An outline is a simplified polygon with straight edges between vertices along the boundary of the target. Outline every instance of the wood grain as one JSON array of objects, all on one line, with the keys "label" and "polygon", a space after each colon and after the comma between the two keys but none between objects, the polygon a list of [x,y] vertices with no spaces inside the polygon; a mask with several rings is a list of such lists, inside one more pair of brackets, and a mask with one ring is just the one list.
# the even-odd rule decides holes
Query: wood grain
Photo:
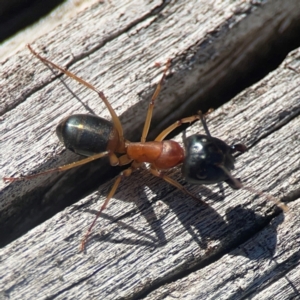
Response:
[{"label": "wood grain", "polygon": [[[298,225],[299,171],[300,53],[298,49],[290,54],[281,66],[261,81],[247,89],[209,116],[209,127],[213,135],[229,142],[244,142],[249,148],[248,152],[238,157],[235,175],[247,185],[289,202],[290,210],[284,215],[265,197],[258,197],[246,191],[233,191],[224,185],[210,186],[185,186],[210,206],[206,207],[143,171],[134,174],[124,181],[97,225],[87,245],[87,253],[78,253],[81,238],[107,194],[112,182],[101,185],[98,191],[88,195],[1,249],[0,280],[1,297],[15,299],[134,299],[145,297],[152,299],[171,297],[198,299],[241,299],[250,295],[254,297],[286,299],[298,295],[299,285],[299,238]],[[150,96],[161,73],[161,68],[155,67],[155,62],[164,63],[170,56],[173,60],[172,67],[156,106],[152,136],[168,123],[203,105],[215,106],[208,100],[215,88],[242,74],[236,71],[253,64],[255,54],[265,49],[261,46],[281,37],[298,16],[297,1],[291,1],[255,4],[243,1],[201,2],[157,2],[136,1],[122,4],[108,3],[105,11],[99,4],[82,13],[70,23],[61,26],[31,45],[52,60],[65,66],[103,90],[120,117],[129,139],[138,140]],[[109,119],[108,112],[94,95],[67,79],[66,83],[81,99],[74,98],[57,77],[25,50],[1,64],[1,175],[14,175],[20,170],[24,173],[45,169],[71,161],[76,157],[64,151],[55,136],[55,126],[64,116],[76,112],[94,112]],[[36,217],[39,208],[59,203],[71,189],[90,180],[94,173],[85,171],[74,171],[74,176],[67,174],[7,185],[1,182],[1,226],[7,231],[26,224]],[[188,135],[202,130],[197,122],[186,131]],[[184,184],[178,168],[169,174]],[[281,285],[286,293],[275,292]],[[174,139],[182,141],[182,133]],[[25,217],[20,211],[27,212]]]}]

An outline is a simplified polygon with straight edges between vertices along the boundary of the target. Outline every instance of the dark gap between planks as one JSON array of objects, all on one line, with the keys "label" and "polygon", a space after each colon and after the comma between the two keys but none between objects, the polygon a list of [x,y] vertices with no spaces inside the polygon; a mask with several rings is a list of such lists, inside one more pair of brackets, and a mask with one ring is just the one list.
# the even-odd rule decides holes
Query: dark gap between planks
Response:
[{"label": "dark gap between planks", "polygon": [[31,25],[39,20],[43,17],[51,13],[51,11],[64,2],[65,0],[39,1],[41,0],[25,0],[21,1],[17,0],[5,0],[1,2],[0,17],[0,43],[1,43],[15,34],[19,31],[30,25]]}]

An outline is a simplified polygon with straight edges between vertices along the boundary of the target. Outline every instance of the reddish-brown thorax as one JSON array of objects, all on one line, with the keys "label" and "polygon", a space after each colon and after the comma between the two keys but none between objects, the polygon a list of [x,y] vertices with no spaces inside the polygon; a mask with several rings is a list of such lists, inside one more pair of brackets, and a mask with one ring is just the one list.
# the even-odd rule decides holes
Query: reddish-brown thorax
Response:
[{"label": "reddish-brown thorax", "polygon": [[173,167],[183,162],[184,156],[184,151],[182,147],[176,142],[171,140],[166,140],[160,142],[156,141],[141,143],[132,143],[128,144],[127,149],[127,155],[132,159],[138,162],[147,162],[152,164],[155,168],[163,170],[164,169],[168,169]]}]

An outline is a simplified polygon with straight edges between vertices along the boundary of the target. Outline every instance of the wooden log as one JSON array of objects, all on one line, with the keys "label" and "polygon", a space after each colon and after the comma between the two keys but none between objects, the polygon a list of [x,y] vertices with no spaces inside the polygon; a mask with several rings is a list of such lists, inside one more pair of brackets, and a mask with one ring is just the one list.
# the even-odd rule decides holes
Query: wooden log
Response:
[{"label": "wooden log", "polygon": [[[125,180],[99,222],[87,245],[87,253],[78,253],[79,243],[95,212],[107,194],[112,182],[102,185],[99,190],[66,209],[1,250],[0,287],[3,296],[15,299],[66,298],[135,298],[148,295],[154,298],[170,288],[163,284],[185,277],[196,270],[226,263],[226,253],[248,241],[256,240],[253,235],[262,230],[275,218],[282,218],[282,214],[264,197],[258,198],[244,191],[232,191],[223,185],[206,187],[188,186],[189,190],[209,204],[208,208],[143,171]],[[201,95],[210,95],[217,83],[224,82],[227,73],[231,76],[249,56],[269,39],[276,38],[270,33],[281,24],[281,33],[297,18],[296,1],[275,2],[258,6],[240,1],[233,4],[225,2],[214,8],[212,19],[211,11],[199,15],[196,5],[205,11],[204,3],[183,4],[162,5],[152,2],[147,5],[114,6],[97,16],[97,5],[69,24],[60,28],[36,42],[52,54],[60,51],[53,60],[60,64],[69,66],[83,77],[103,89],[119,115],[130,139],[137,139],[154,84],[142,78],[152,78],[155,84],[162,71],[148,61],[163,62],[169,57],[177,56],[156,107],[153,134],[169,121],[180,116],[177,111],[187,112]],[[229,142],[244,141],[251,150],[238,158],[237,174],[247,185],[293,202],[299,197],[299,91],[299,52],[294,52],[278,70],[256,85],[248,89],[210,116],[209,126],[212,134]],[[58,165],[72,159],[57,143],[53,128],[62,117],[76,111],[87,112],[90,106],[98,115],[110,117],[96,97],[85,91],[80,94],[84,101],[75,100],[47,69],[24,51],[2,64],[1,77],[6,80],[0,91],[4,104],[2,108],[3,118],[1,136],[3,141],[2,166],[3,175],[13,175],[18,168],[25,173]],[[20,202],[23,210],[30,206],[28,219],[35,217],[36,207],[32,208],[28,193],[34,193],[39,203],[47,200],[52,191],[59,202],[60,196],[54,185],[65,181],[64,177],[51,176],[34,182],[14,183],[8,186],[1,185],[2,224],[20,224]],[[260,283],[258,279],[247,285],[240,272],[232,285],[232,292],[241,297],[237,289],[244,286],[252,293]],[[296,250],[300,246],[292,237],[294,243],[288,244],[291,255],[286,258],[286,263],[298,261]],[[205,39],[208,28],[223,29],[218,31],[220,37]],[[241,259],[234,265],[230,259],[230,275],[242,264]],[[296,205],[284,217],[292,220],[298,209]],[[253,38],[260,28],[261,33],[256,42],[246,40],[247,34]],[[181,181],[180,169],[171,171],[171,176]],[[254,270],[260,266],[259,260],[252,262],[248,264]],[[187,134],[199,131],[199,124],[194,124]],[[263,283],[268,283],[268,277],[257,273]],[[204,281],[200,278],[194,286],[203,288]],[[209,290],[212,298],[217,297],[218,289]],[[280,237],[288,230],[282,222]],[[212,47],[204,48],[203,41],[211,41]],[[214,47],[219,55],[208,55]],[[78,88],[73,82],[66,80],[68,86]],[[80,171],[74,178],[79,186]],[[219,285],[227,287],[225,278]],[[223,298],[229,299],[230,291]],[[193,27],[197,15],[198,23]],[[297,235],[297,229],[290,233]]]},{"label": "wooden log", "polygon": [[[199,109],[203,110],[218,106],[221,100],[226,102],[226,94],[242,83],[238,79],[248,77],[252,70],[262,65],[258,57],[265,58],[273,47],[277,50],[278,40],[285,41],[286,37],[298,32],[298,0],[257,4],[249,1],[221,2],[216,5],[214,1],[189,3],[166,3],[158,1],[121,3],[117,2],[101,3],[82,13],[70,23],[60,26],[38,40],[33,47],[49,58],[62,65],[68,66],[75,72],[104,91],[123,123],[126,137],[131,140],[138,140],[151,94],[162,71],[155,66],[155,62],[163,63],[169,58],[174,59],[171,73],[157,102],[160,107],[155,110],[149,140],[170,123],[184,116],[193,114]],[[69,80],[65,82],[76,94],[77,98],[44,66],[25,49],[2,63],[0,73],[2,78],[0,96],[2,100],[0,111],[2,116],[1,133],[2,138],[1,177],[36,172],[67,163],[79,158],[63,150],[55,134],[55,127],[63,117],[73,113],[94,113],[109,118],[109,114],[97,96]],[[1,206],[0,235],[1,245],[5,244],[70,204],[76,202],[112,175],[107,165],[95,163],[63,174],[41,177],[36,180],[5,185],[1,183]]]},{"label": "wooden log", "polygon": [[266,227],[230,252],[225,254],[221,257],[204,267],[199,269],[180,279],[160,287],[145,297],[145,299],[239,299],[247,298],[256,299],[289,299],[298,298],[299,278],[300,271],[299,266],[299,220],[298,215],[300,207],[298,200],[290,205],[290,212],[284,216],[282,214],[274,218]]}]

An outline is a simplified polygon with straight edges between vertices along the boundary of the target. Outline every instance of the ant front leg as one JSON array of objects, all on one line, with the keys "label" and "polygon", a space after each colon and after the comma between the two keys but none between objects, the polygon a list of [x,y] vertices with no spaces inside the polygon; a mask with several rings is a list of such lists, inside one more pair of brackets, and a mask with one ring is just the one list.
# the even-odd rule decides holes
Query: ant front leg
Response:
[{"label": "ant front leg", "polygon": [[[200,111],[198,111],[198,113],[199,114],[188,117],[181,119],[177,121],[168,127],[164,130],[156,137],[155,141],[160,141],[164,140],[166,136],[172,132],[174,130],[183,124],[190,123],[200,119],[207,135],[210,137],[211,137],[210,133],[209,131],[205,120],[205,116],[213,111],[213,109],[209,109],[207,113],[203,115],[204,114]],[[236,149],[236,151],[240,151],[238,150]]]},{"label": "ant front leg", "polygon": [[201,119],[199,115],[194,115],[186,118],[184,118],[179,120],[174,123],[161,132],[155,139],[155,141],[160,141],[164,140],[166,136],[172,132],[174,130],[183,124],[195,122],[194,121]]},{"label": "ant front leg", "polygon": [[202,201],[197,197],[191,193],[186,189],[180,183],[168,176],[164,174],[163,173],[152,166],[151,166],[150,170],[151,174],[157,177],[161,178],[168,183],[172,185],[184,193],[188,195],[194,199],[198,201],[201,201],[204,205],[208,205],[206,203]]}]

